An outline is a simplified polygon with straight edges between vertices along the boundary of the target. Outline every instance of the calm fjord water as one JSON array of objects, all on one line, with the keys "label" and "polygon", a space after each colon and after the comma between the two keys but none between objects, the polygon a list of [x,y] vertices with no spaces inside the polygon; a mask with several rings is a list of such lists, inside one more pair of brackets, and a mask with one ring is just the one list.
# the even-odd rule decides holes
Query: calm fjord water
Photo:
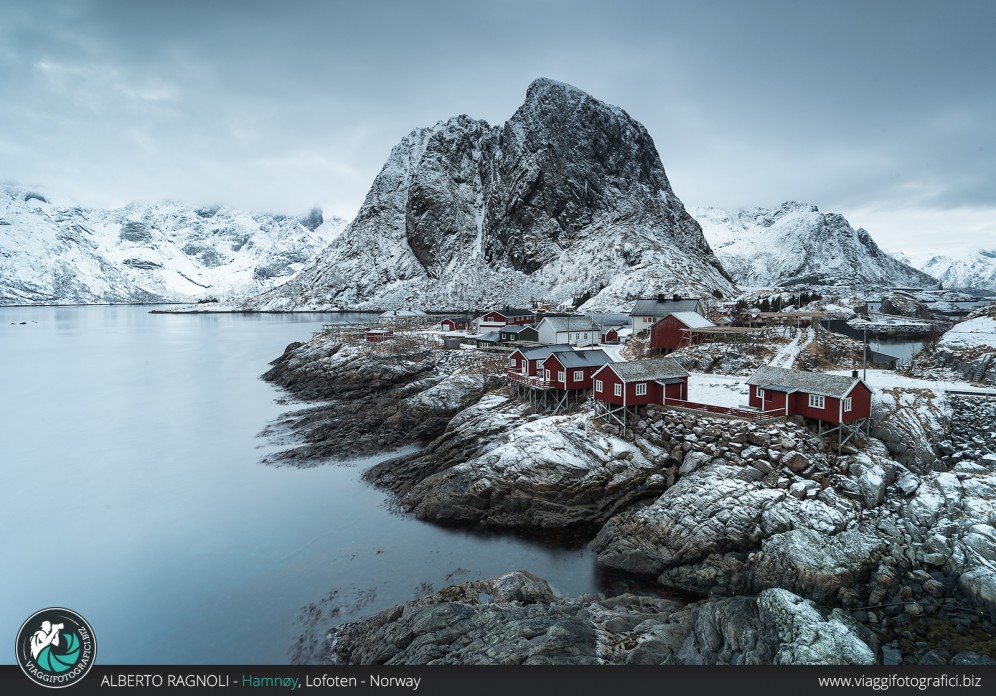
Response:
[{"label": "calm fjord water", "polygon": [[[343,607],[336,620],[351,620],[413,597],[421,590],[522,568],[535,572],[567,595],[598,590],[599,581],[590,551],[555,548],[507,537],[489,537],[431,526],[388,511],[386,495],[359,480],[369,461],[304,470],[264,466],[259,459],[277,447],[258,433],[289,408],[274,402],[285,394],[258,378],[291,340],[305,341],[323,324],[343,315],[150,315],[147,307],[0,308],[0,602],[0,637],[13,641],[20,624],[37,609],[61,605],[79,611],[92,625],[98,642],[98,664],[282,664],[302,626],[296,621],[300,608],[334,593],[324,608]],[[313,627],[322,635],[325,619]],[[0,662],[13,663],[11,651]]]}]

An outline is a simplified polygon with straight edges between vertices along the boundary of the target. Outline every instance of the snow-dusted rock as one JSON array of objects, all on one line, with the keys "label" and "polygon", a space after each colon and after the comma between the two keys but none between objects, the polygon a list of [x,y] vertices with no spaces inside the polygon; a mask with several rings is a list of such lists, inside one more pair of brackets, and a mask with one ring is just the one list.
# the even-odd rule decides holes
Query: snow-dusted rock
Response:
[{"label": "snow-dusted rock", "polygon": [[346,624],[330,631],[326,647],[329,660],[336,664],[420,665],[425,664],[865,664],[875,661],[872,649],[837,615],[824,616],[810,603],[783,590],[768,590],[756,598],[716,598],[689,605],[659,598],[625,595],[609,598],[586,596],[571,598],[556,597],[544,581],[522,570],[499,577],[448,587],[428,597],[408,602],[356,623]]},{"label": "snow-dusted rock", "polygon": [[801,500],[767,484],[740,480],[735,476],[741,468],[715,461],[682,478],[651,505],[641,509],[623,513],[609,520],[592,543],[601,563],[633,572],[659,574],[668,568],[700,562],[711,554],[739,551],[744,552],[759,548],[763,539],[791,529],[805,528],[832,534],[844,530],[849,520],[840,510],[817,499]]},{"label": "snow-dusted rock", "polygon": [[875,653],[852,629],[837,619],[824,620],[813,604],[782,589],[769,589],[759,595],[757,602],[761,620],[765,623],[774,625],[781,644],[772,661],[773,664],[824,664],[875,664]]},{"label": "snow-dusted rock", "polygon": [[[657,466],[635,446],[620,439],[604,435],[590,426],[587,414],[548,417],[517,424],[502,433],[498,441],[484,451],[413,485],[401,499],[401,504],[420,518],[451,521],[483,521],[491,525],[533,530],[569,528],[573,526],[599,524],[619,510],[628,507],[636,500],[662,491],[664,481],[657,475],[656,486],[649,479],[657,473]],[[461,428],[500,430],[479,420],[462,419],[451,424],[450,431],[442,439],[474,440],[466,433],[452,432]],[[475,411],[480,414],[490,405],[499,410],[506,405],[493,399],[481,404]],[[415,458],[428,459],[436,457],[434,446]],[[505,423],[504,416],[498,415],[498,423]]]}]

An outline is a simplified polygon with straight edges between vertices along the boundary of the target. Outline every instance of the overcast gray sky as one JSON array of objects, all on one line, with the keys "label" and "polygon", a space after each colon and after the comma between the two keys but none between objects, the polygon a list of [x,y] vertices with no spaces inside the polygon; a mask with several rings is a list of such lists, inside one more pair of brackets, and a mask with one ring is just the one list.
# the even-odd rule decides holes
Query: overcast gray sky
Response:
[{"label": "overcast gray sky", "polygon": [[352,2],[296,0],[264,1],[6,0],[0,25],[0,179],[38,187],[54,197],[100,207],[167,199],[286,213],[301,213],[314,205],[351,219],[392,147],[411,129],[464,113],[500,125],[519,107],[530,80],[542,76],[563,80],[630,112],[653,136],[674,190],[687,206],[712,205],[730,209],[799,199],[845,215],[890,250],[922,250],[996,245],[996,1],[810,1],[766,0],[654,2],[539,0]]}]

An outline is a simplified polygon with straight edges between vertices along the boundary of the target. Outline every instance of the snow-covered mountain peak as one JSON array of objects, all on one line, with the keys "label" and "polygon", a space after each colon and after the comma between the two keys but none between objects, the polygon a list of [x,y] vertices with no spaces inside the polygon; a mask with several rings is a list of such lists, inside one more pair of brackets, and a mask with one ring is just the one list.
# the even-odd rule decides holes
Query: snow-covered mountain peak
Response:
[{"label": "snow-covered mountain peak", "polygon": [[92,209],[62,204],[18,185],[0,185],[0,302],[7,304],[97,303],[185,301],[206,297],[229,298],[263,290],[291,277],[312,255],[335,238],[346,223],[338,218],[326,220],[317,208],[300,217],[249,213],[216,206],[193,208],[174,202],[151,204],[132,203],[113,210]]},{"label": "snow-covered mountain peak", "polygon": [[700,208],[693,211],[714,250],[737,282],[751,286],[778,286],[796,284],[837,284],[928,287],[935,286],[937,281],[881,251],[868,232],[862,228],[854,229],[843,215],[836,213],[821,213],[816,205],[789,200],[775,209],[753,207],[734,212],[713,208]]},{"label": "snow-covered mountain peak", "polygon": [[500,303],[518,304],[540,297],[557,303],[589,297],[588,307],[618,308],[640,295],[667,292],[731,294],[734,288],[694,222],[673,193],[655,147],[645,128],[617,107],[607,105],[574,87],[542,78],[530,84],[524,102],[500,128],[462,115],[413,132],[393,149],[358,214],[334,248],[321,255],[296,281],[263,296],[257,306],[275,308],[339,306],[346,307],[390,307],[416,302],[429,306],[453,308]]}]

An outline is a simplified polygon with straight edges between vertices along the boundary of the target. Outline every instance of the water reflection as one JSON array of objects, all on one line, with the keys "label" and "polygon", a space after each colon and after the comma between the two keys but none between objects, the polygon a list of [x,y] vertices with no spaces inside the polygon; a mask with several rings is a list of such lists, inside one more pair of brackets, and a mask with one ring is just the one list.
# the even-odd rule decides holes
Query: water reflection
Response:
[{"label": "water reflection", "polygon": [[[302,469],[266,467],[259,461],[278,447],[256,435],[281,415],[280,392],[258,378],[289,342],[306,340],[326,322],[348,320],[343,314],[150,315],[147,307],[0,308],[0,361],[7,367],[0,399],[0,439],[4,444],[0,498],[0,556],[12,560],[0,581],[0,626],[17,627],[30,613],[47,606],[67,606],[81,612],[96,630],[104,663],[286,663],[302,626],[294,621],[301,609],[330,595],[346,598],[335,617],[346,621],[458,581],[525,569],[546,578],[565,595],[597,591],[603,584],[589,549],[546,545],[505,534],[485,535],[428,525],[391,512],[384,494],[360,480],[363,464]],[[136,626],[156,633],[154,644],[136,638]]]}]

